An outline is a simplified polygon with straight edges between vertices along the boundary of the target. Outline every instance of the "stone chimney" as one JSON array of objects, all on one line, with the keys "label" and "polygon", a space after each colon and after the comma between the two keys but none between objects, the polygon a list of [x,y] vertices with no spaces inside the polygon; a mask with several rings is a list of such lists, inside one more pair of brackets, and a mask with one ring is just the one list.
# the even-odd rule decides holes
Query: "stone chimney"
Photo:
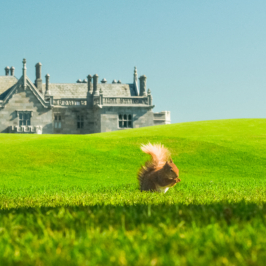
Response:
[{"label": "stone chimney", "polygon": [[46,85],[45,96],[49,96],[51,94],[49,88],[49,83],[50,75],[48,74],[45,76],[46,80]]},{"label": "stone chimney", "polygon": [[147,94],[148,100],[148,104],[151,105],[152,105],[152,98],[151,91],[152,90],[148,89]]},{"label": "stone chimney", "polygon": [[10,70],[11,74],[11,76],[15,76],[14,75],[15,68],[12,66]]},{"label": "stone chimney", "polygon": [[92,108],[93,106],[93,91],[92,76],[90,75],[87,76],[88,81],[87,88],[87,104],[88,108]]},{"label": "stone chimney", "polygon": [[138,82],[137,69],[135,66],[134,71],[133,80],[133,84],[135,89],[136,95],[137,97],[139,95]]},{"label": "stone chimney", "polygon": [[9,69],[8,65],[5,69],[5,75],[8,76],[9,76],[10,67]]},{"label": "stone chimney", "polygon": [[26,65],[26,60],[24,57],[23,62],[23,70],[22,68],[23,72],[23,86],[25,90],[27,85],[26,83],[26,79],[27,75],[26,74],[27,70]]},{"label": "stone chimney", "polygon": [[98,95],[99,93],[97,89],[98,77],[98,76],[96,73],[93,77],[93,95]]},{"label": "stone chimney", "polygon": [[91,86],[92,76],[90,75],[87,76],[88,82],[88,92],[91,92]]},{"label": "stone chimney", "polygon": [[42,64],[40,62],[35,65],[36,69],[36,75],[35,86],[37,87],[38,91],[42,93],[42,85],[41,72],[41,68]]},{"label": "stone chimney", "polygon": [[145,96],[147,95],[146,90],[146,81],[147,77],[144,75],[143,75],[139,78],[140,82],[140,96]]}]

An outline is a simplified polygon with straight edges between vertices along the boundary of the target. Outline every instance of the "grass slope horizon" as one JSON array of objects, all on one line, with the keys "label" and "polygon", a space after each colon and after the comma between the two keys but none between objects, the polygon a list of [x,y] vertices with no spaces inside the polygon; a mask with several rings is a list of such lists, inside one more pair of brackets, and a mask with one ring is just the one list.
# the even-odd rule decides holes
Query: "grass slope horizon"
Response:
[{"label": "grass slope horizon", "polygon": [[162,143],[170,150],[175,163],[180,170],[181,184],[193,181],[203,182],[229,180],[234,180],[234,178],[265,180],[266,174],[266,155],[265,151],[266,145],[266,119],[230,119],[183,123],[104,133],[88,135],[40,135],[0,134],[0,145],[1,149],[0,158],[1,165],[0,172],[0,188],[20,189],[32,186],[36,187],[51,186],[57,187],[72,186],[83,186],[90,190],[96,189],[103,186],[105,187],[118,185],[133,184],[137,185],[137,172],[139,168],[149,157],[140,150],[140,145],[148,143]]}]

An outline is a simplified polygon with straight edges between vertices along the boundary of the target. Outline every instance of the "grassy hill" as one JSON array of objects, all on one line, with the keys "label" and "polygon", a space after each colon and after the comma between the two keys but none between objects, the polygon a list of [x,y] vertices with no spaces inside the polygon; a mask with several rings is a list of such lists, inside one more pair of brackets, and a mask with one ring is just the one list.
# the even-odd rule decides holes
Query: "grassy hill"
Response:
[{"label": "grassy hill", "polygon": [[31,186],[40,187],[50,185],[55,186],[85,186],[91,190],[97,186],[104,186],[126,184],[136,184],[136,173],[139,168],[149,157],[140,151],[141,143],[162,143],[171,150],[173,159],[176,164],[180,169],[182,181],[198,181],[231,180],[238,178],[259,180],[266,178],[266,151],[266,119],[240,119],[238,120],[222,120],[175,124],[91,135],[24,135],[0,134],[0,141],[1,152],[0,157],[1,166],[0,173],[1,177],[0,185],[10,188],[23,188]]},{"label": "grassy hill", "polygon": [[[0,264],[7,265],[180,265],[264,265],[266,256],[266,213],[266,119],[234,119],[230,120],[207,121],[176,124],[90,135],[38,135],[0,134],[0,255]],[[150,143],[162,143],[171,150],[173,160],[180,170],[181,182],[165,194],[139,192],[136,176],[139,167],[150,157],[140,151],[140,144]]]}]

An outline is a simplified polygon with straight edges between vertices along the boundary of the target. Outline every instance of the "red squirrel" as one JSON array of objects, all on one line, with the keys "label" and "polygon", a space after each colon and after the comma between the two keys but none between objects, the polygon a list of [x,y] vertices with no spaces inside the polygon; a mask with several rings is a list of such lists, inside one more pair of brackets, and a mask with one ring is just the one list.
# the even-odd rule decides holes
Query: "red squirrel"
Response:
[{"label": "red squirrel", "polygon": [[164,193],[171,187],[172,187],[182,180],[179,179],[179,170],[176,165],[172,161],[170,153],[163,145],[159,144],[152,145],[150,142],[149,144],[140,146],[143,152],[151,155],[151,161],[146,161],[145,166],[141,166],[141,167],[138,173],[138,178],[141,191],[164,192]]}]

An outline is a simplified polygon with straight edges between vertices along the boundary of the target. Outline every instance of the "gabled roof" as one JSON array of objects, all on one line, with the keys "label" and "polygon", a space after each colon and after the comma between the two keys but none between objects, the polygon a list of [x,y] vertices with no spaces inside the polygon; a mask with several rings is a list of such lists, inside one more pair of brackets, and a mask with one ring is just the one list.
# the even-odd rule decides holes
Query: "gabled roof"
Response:
[{"label": "gabled roof", "polygon": [[32,92],[43,106],[43,107],[47,108],[50,107],[50,102],[45,101],[43,95],[39,92],[35,86],[28,77],[26,77],[26,81],[28,86],[27,86]]},{"label": "gabled roof", "polygon": [[[23,81],[24,77],[22,76],[12,87],[8,89],[3,93],[0,96],[1,97],[4,105],[7,103],[10,98],[14,93],[19,86],[23,87]],[[48,108],[50,105],[50,103],[44,100],[43,95],[39,92],[35,86],[30,80],[27,76],[26,79],[27,89],[30,89],[35,96],[43,106],[43,107]]]},{"label": "gabled roof", "polygon": [[18,79],[16,77],[12,76],[0,76],[0,100],[3,100],[8,93],[14,84],[15,85],[18,81]]},{"label": "gabled roof", "polygon": [[[55,98],[53,99],[68,98],[85,98],[87,97],[88,85],[87,83],[59,84],[55,84],[51,83],[49,84],[49,88],[51,95]],[[135,92],[133,84],[121,84],[117,83],[115,84],[99,83],[97,84],[98,90],[102,89],[103,93],[104,96],[115,97],[124,97],[137,96]],[[43,91],[45,91],[45,84],[42,84]]]}]

